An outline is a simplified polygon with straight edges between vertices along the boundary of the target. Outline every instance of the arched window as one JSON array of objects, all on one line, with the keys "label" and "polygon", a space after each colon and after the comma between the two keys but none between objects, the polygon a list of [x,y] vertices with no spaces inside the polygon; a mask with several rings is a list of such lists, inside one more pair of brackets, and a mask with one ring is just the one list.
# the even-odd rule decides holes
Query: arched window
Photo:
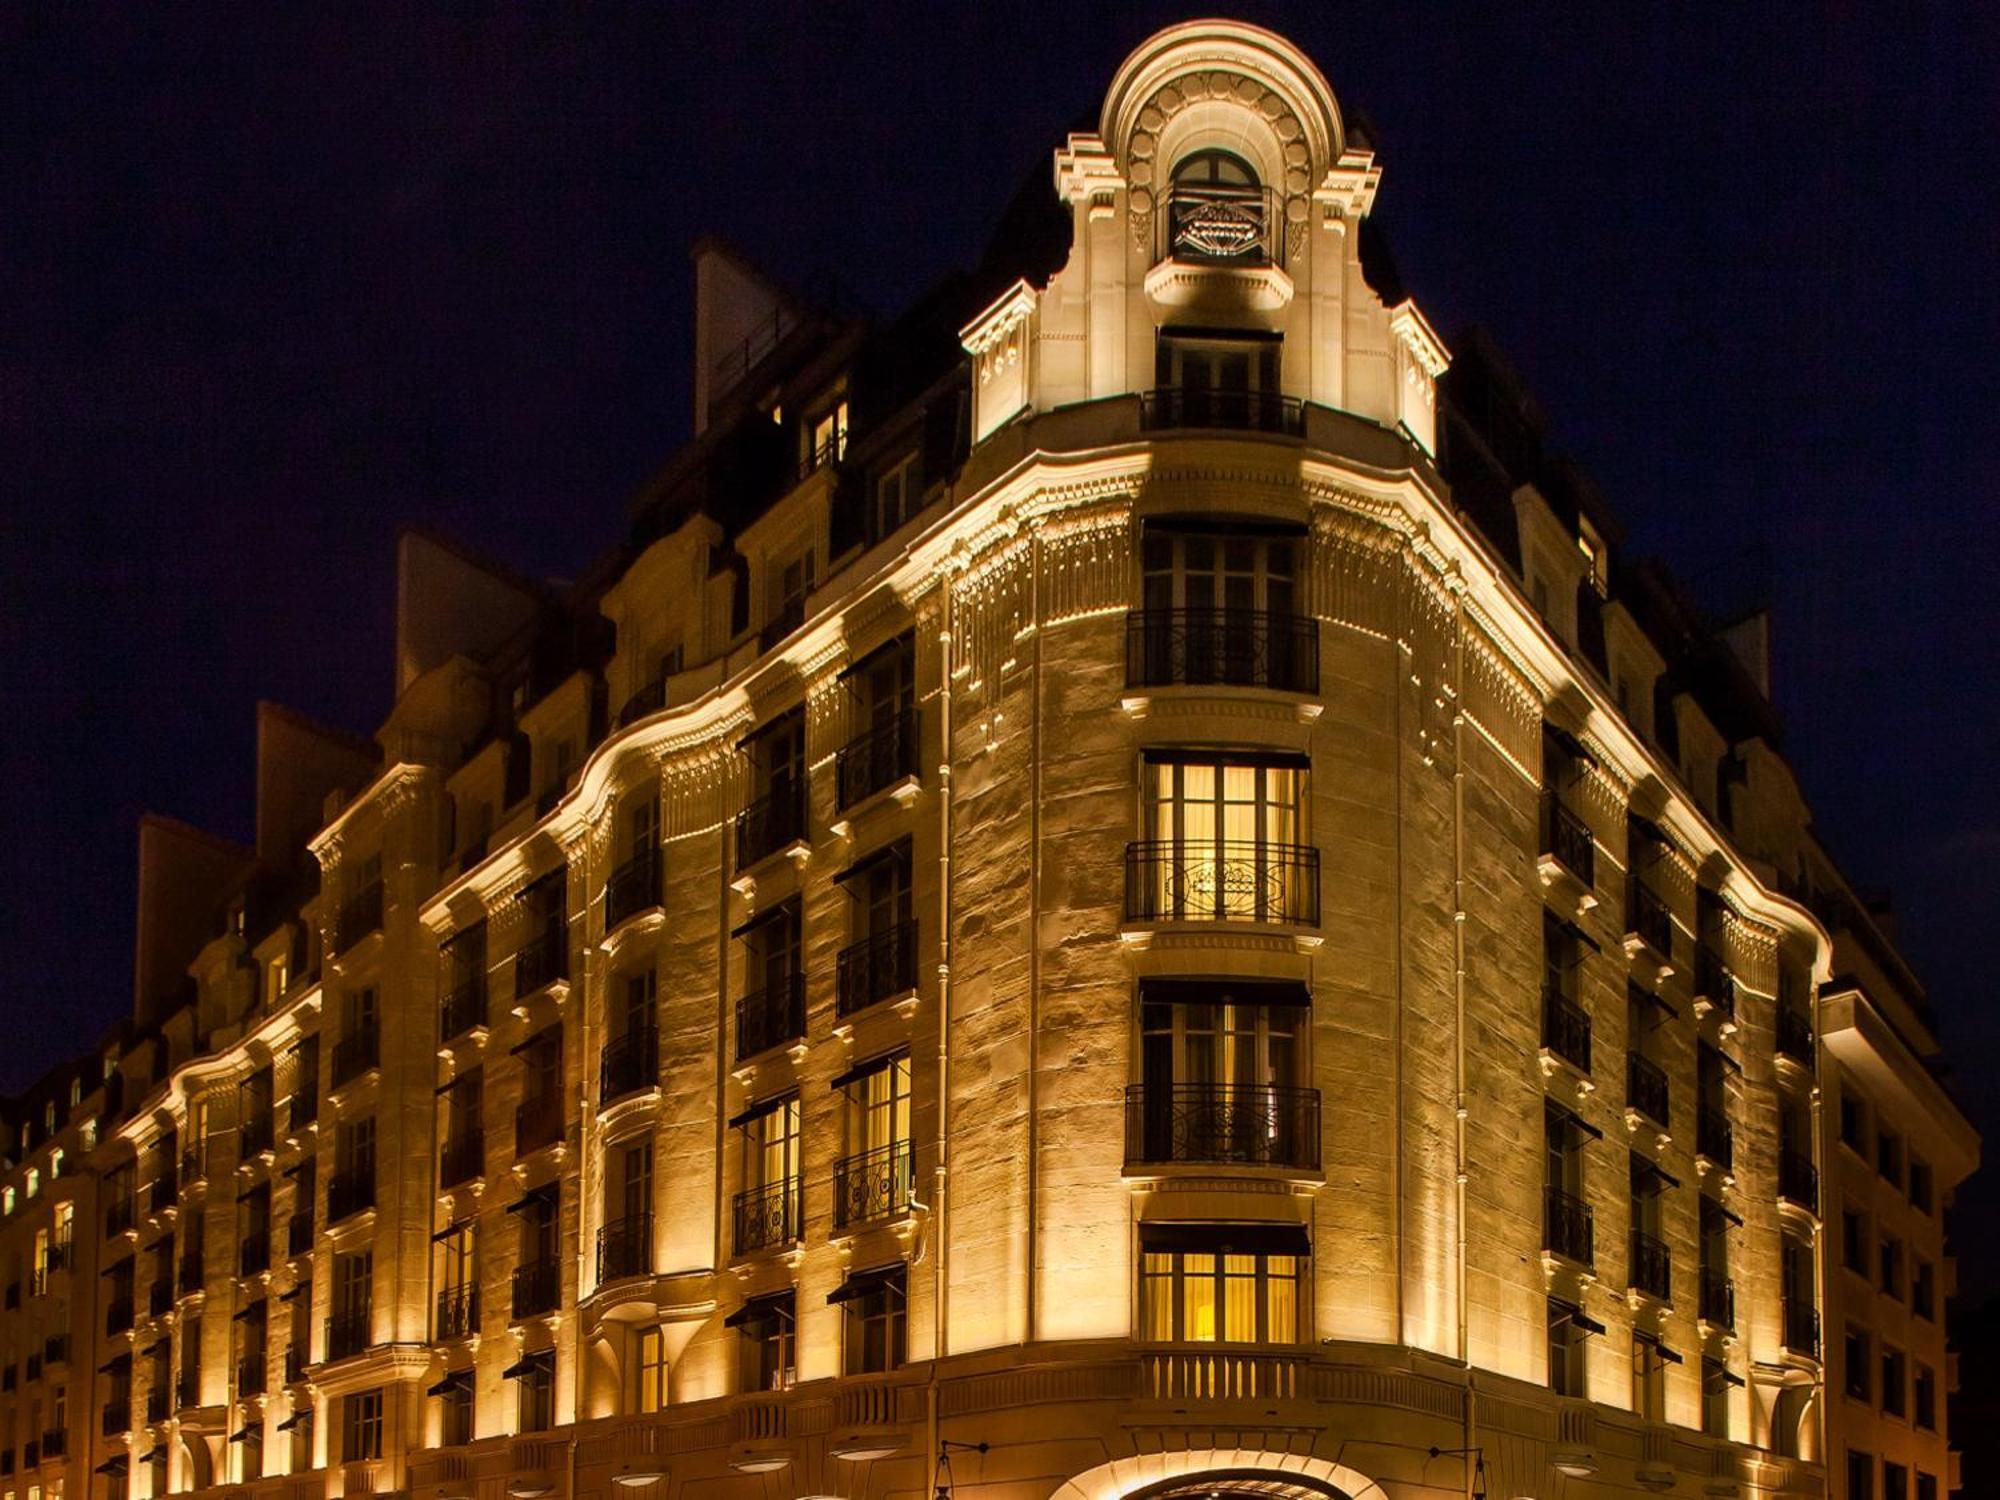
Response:
[{"label": "arched window", "polygon": [[1169,254],[1180,260],[1261,265],[1274,262],[1273,218],[1255,171],[1240,157],[1225,150],[1209,149],[1191,153],[1175,166],[1168,210]]}]

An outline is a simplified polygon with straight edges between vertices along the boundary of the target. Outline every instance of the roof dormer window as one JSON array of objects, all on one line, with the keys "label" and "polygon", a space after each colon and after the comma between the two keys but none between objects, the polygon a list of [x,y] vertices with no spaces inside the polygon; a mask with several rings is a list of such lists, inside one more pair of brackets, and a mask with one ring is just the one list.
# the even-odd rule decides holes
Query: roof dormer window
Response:
[{"label": "roof dormer window", "polygon": [[1226,264],[1265,265],[1274,263],[1273,219],[1265,191],[1251,166],[1232,152],[1210,148],[1192,153],[1175,166],[1166,215],[1167,251],[1176,260]]}]

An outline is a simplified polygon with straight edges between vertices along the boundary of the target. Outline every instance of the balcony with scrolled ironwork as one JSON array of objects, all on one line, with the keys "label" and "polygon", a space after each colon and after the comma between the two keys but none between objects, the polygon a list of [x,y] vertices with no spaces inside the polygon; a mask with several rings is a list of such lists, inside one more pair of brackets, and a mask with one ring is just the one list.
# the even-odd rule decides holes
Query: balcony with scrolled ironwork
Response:
[{"label": "balcony with scrolled ironwork", "polygon": [[449,1043],[487,1024],[487,994],[486,975],[482,971],[462,976],[446,992],[439,1011],[439,1035],[441,1043]]},{"label": "balcony with scrolled ironwork", "polygon": [[1709,1104],[1698,1109],[1696,1149],[1698,1156],[1703,1157],[1726,1173],[1733,1171],[1733,1127],[1724,1109]]},{"label": "balcony with scrolled ironwork", "polygon": [[918,726],[916,709],[904,707],[851,738],[836,755],[837,806],[843,811],[884,790],[917,776]]},{"label": "balcony with scrolled ironwork", "polygon": [[1555,788],[1547,788],[1541,794],[1541,853],[1545,860],[1551,860],[1574,879],[1586,891],[1595,886],[1595,840],[1589,828],[1580,815],[1567,806]]},{"label": "balcony with scrolled ironwork", "polygon": [[1672,920],[1670,911],[1660,896],[1636,874],[1627,874],[1627,934],[1629,939],[1636,939],[1661,963],[1670,963],[1672,956]]},{"label": "balcony with scrolled ironwork", "polygon": [[1663,1302],[1671,1300],[1671,1251],[1665,1243],[1653,1235],[1635,1229],[1630,1232],[1629,1244],[1628,1285],[1634,1291]]},{"label": "balcony with scrolled ironwork", "polygon": [[1628,1108],[1665,1130],[1670,1126],[1669,1111],[1670,1087],[1668,1074],[1658,1063],[1638,1052],[1628,1052],[1626,1104]]},{"label": "balcony with scrolled ironwork", "polygon": [[1188,264],[1237,268],[1277,267],[1283,262],[1282,216],[1275,191],[1267,187],[1230,184],[1178,182],[1169,186],[1160,199],[1155,215],[1154,263],[1169,260]]},{"label": "balcony with scrolled ironwork", "polygon": [[607,934],[638,915],[659,908],[662,900],[662,861],[657,847],[649,845],[636,851],[613,871],[607,880],[604,892],[604,924]]},{"label": "balcony with scrolled ironwork", "polygon": [[1164,608],[1132,611],[1127,615],[1126,674],[1128,687],[1209,686],[1256,687],[1291,693],[1317,694],[1320,674],[1318,621],[1308,616],[1270,610],[1215,608]]},{"label": "balcony with scrolled ironwork", "polygon": [[793,1177],[740,1192],[734,1197],[733,1242],[736,1255],[743,1256],[792,1244],[803,1237],[803,1184],[801,1178]]},{"label": "balcony with scrolled ironwork", "polygon": [[562,1141],[565,1133],[562,1093],[552,1089],[525,1097],[517,1106],[515,1116],[516,1156],[524,1156]]},{"label": "balcony with scrolled ironwork", "polygon": [[1588,1266],[1594,1264],[1594,1221],[1591,1206],[1582,1199],[1556,1188],[1546,1188],[1545,1193],[1545,1250],[1581,1265]]},{"label": "balcony with scrolled ironwork", "polygon": [[468,1283],[441,1289],[435,1299],[434,1337],[440,1341],[453,1340],[471,1336],[479,1332],[478,1291],[477,1285]]},{"label": "balcony with scrolled ironwork", "polygon": [[602,1225],[597,1234],[597,1280],[599,1284],[631,1277],[650,1275],[652,1271],[653,1233],[653,1217],[650,1211],[642,1211]]},{"label": "balcony with scrolled ironwork", "polygon": [[911,1141],[897,1141],[837,1160],[834,1173],[834,1224],[836,1229],[901,1216],[909,1211],[914,1195],[914,1153]]},{"label": "balcony with scrolled ironwork", "polygon": [[1810,1072],[1816,1070],[1816,1052],[1814,1030],[1811,1018],[1795,1005],[1787,1004],[1778,1006],[1775,1016],[1775,1039],[1777,1055]]},{"label": "balcony with scrolled ironwork", "polygon": [[1304,403],[1300,398],[1272,390],[1229,389],[1200,386],[1163,386],[1141,392],[1141,428],[1146,431],[1217,430],[1296,436],[1304,434]]},{"label": "balcony with scrolled ironwork", "polygon": [[1819,1210],[1819,1175],[1815,1164],[1805,1153],[1783,1148],[1778,1155],[1778,1194],[1781,1199],[1815,1216]]},{"label": "balcony with scrolled ironwork", "polygon": [[599,1109],[627,1096],[659,1087],[658,1030],[652,1026],[638,1026],[607,1040],[601,1053],[600,1067]]},{"label": "balcony with scrolled ironwork", "polygon": [[1320,1092],[1315,1088],[1265,1084],[1184,1083],[1142,1082],[1127,1087],[1125,1109],[1125,1155],[1128,1170],[1170,1165],[1247,1166],[1317,1172],[1321,1163]]},{"label": "balcony with scrolled ironwork", "polygon": [[378,879],[360,888],[339,907],[335,922],[335,954],[343,954],[382,927],[384,907],[384,889],[382,881]]},{"label": "balcony with scrolled ironwork", "polygon": [[765,988],[745,994],[736,1001],[736,1057],[740,1063],[778,1046],[802,1039],[806,1030],[804,975],[794,973]]},{"label": "balcony with scrolled ironwork", "polygon": [[342,1088],[380,1065],[380,1036],[378,1027],[371,1026],[337,1039],[332,1050],[330,1062],[330,1088]]},{"label": "balcony with scrolled ironwork", "polygon": [[440,1152],[439,1161],[439,1189],[449,1189],[474,1180],[483,1175],[485,1166],[485,1147],[483,1131],[475,1128],[466,1128],[447,1137]]},{"label": "balcony with scrolled ironwork", "polygon": [[511,1277],[511,1310],[516,1320],[553,1311],[560,1303],[560,1262],[551,1258],[524,1262],[516,1267]]},{"label": "balcony with scrolled ironwork", "polygon": [[735,818],[736,869],[741,872],[806,838],[807,820],[806,791],[804,783],[787,777],[775,780],[769,793],[745,807]]},{"label": "balcony with scrolled ironwork", "polygon": [[841,1017],[852,1015],[879,1002],[911,993],[917,985],[916,922],[912,920],[894,924],[841,950],[836,965],[836,1010]]},{"label": "balcony with scrolled ironwork", "polygon": [[370,1346],[372,1338],[372,1318],[369,1309],[343,1311],[327,1318],[325,1324],[325,1356],[328,1361],[336,1361],[361,1354]]},{"label": "balcony with scrolled ironwork", "polygon": [[551,984],[568,977],[568,953],[566,925],[559,921],[549,921],[541,931],[517,949],[514,962],[515,994],[517,1001],[525,999]]},{"label": "balcony with scrolled ironwork", "polygon": [[1592,1070],[1592,1023],[1588,1012],[1574,1000],[1553,986],[1545,984],[1542,993],[1542,1049],[1586,1075]]},{"label": "balcony with scrolled ironwork", "polygon": [[1188,842],[1141,840],[1127,845],[1125,918],[1135,922],[1223,921],[1310,926],[1319,924],[1319,851],[1315,846],[1244,841]]}]

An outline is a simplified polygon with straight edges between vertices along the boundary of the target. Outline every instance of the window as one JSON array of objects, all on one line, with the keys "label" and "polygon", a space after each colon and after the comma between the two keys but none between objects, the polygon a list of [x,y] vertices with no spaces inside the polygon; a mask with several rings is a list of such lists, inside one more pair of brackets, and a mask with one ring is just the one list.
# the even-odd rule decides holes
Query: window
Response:
[{"label": "window", "polygon": [[835,1168],[835,1227],[898,1214],[908,1208],[914,1191],[910,1058],[901,1052],[871,1060],[834,1081],[844,1095],[843,1125],[846,1152]]},{"label": "window", "polygon": [[1140,1337],[1153,1342],[1293,1345],[1301,1334],[1300,1298],[1310,1250],[1305,1230],[1297,1225],[1141,1225]]},{"label": "window", "polygon": [[668,1364],[663,1333],[659,1327],[648,1327],[637,1332],[634,1366],[636,1390],[631,1409],[640,1413],[655,1413],[665,1410],[668,1404],[667,1386]]},{"label": "window", "polygon": [[282,999],[289,985],[290,975],[290,956],[281,952],[268,961],[265,968],[264,1002],[267,1008],[277,1005]]},{"label": "window", "polygon": [[644,1273],[651,1269],[653,1180],[653,1143],[650,1135],[614,1147],[608,1152],[605,1212],[608,1218],[600,1237],[599,1280]]},{"label": "window", "polygon": [[1885,1414],[1898,1417],[1906,1416],[1908,1407],[1907,1356],[1901,1351],[1884,1345],[1881,1355],[1881,1408]]},{"label": "window", "polygon": [[1665,1369],[1670,1360],[1678,1363],[1678,1356],[1671,1355],[1656,1335],[1635,1331],[1632,1346],[1632,1410],[1643,1420],[1653,1422],[1665,1421]]},{"label": "window", "polygon": [[[302,1474],[314,1468],[314,1412],[309,1403],[298,1407],[289,1419],[290,1453],[290,1471],[294,1474]],[[153,1493],[156,1500],[164,1496],[165,1465],[163,1458],[159,1464],[159,1472],[155,1480]]]},{"label": "window", "polygon": [[1840,1136],[1842,1143],[1866,1156],[1869,1139],[1867,1127],[1867,1115],[1865,1103],[1844,1085],[1840,1100]]},{"label": "window", "polygon": [[791,1290],[752,1299],[726,1320],[726,1325],[736,1328],[740,1336],[740,1383],[743,1390],[788,1390],[796,1381],[795,1340],[795,1296]]},{"label": "window", "polygon": [[906,838],[872,856],[838,877],[850,900],[851,943],[840,953],[837,966],[837,1000],[840,1015],[850,1015],[882,1001],[911,993],[917,981],[913,892],[911,887],[909,842]]},{"label": "window", "polygon": [[843,1371],[849,1375],[886,1372],[901,1367],[905,1358],[905,1267],[899,1264],[852,1274],[829,1298],[843,1309]]},{"label": "window", "polygon": [[475,1395],[474,1372],[470,1367],[447,1372],[439,1383],[430,1389],[440,1400],[440,1445],[447,1447],[461,1446],[473,1442],[475,1435]]},{"label": "window", "polygon": [[1597,1134],[1583,1121],[1552,1103],[1545,1107],[1545,1248],[1587,1266],[1594,1260],[1594,1228],[1592,1211],[1583,1194],[1585,1144]]},{"label": "window", "polygon": [[1310,1076],[1304,1055],[1310,1031],[1309,996],[1301,984],[1247,979],[1147,979],[1141,986],[1141,1071],[1136,1116],[1128,1115],[1127,1158],[1137,1161],[1232,1162],[1314,1166],[1318,1164],[1318,1093],[1299,1082]]},{"label": "window", "polygon": [[1903,1245],[1899,1239],[1883,1236],[1879,1245],[1880,1288],[1884,1293],[1900,1299],[1903,1294]]},{"label": "window", "polygon": [[1543,911],[1542,1040],[1544,1048],[1587,1074],[1591,1066],[1591,1019],[1588,1011],[1578,1000],[1580,974],[1586,942],[1574,927]]},{"label": "window", "polygon": [[518,1432],[543,1432],[554,1425],[554,1391],[555,1353],[552,1348],[526,1354],[503,1374],[517,1381]]},{"label": "window", "polygon": [[1279,432],[1297,429],[1297,407],[1284,401],[1281,384],[1282,345],[1279,339],[1249,330],[1163,330],[1156,342],[1155,389],[1142,407],[1142,420],[1152,428],[1200,427]]},{"label": "window", "polygon": [[441,1341],[464,1337],[478,1332],[476,1239],[474,1222],[470,1220],[451,1225],[436,1238],[436,1267],[437,1287],[434,1336]]},{"label": "window", "polygon": [[735,1249],[739,1256],[799,1240],[803,1231],[802,1177],[800,1171],[800,1100],[795,1092],[754,1106],[735,1122],[742,1132],[744,1187],[736,1202]]},{"label": "window", "polygon": [[849,414],[847,401],[843,398],[831,404],[807,420],[805,432],[808,445],[801,471],[809,473],[825,465],[842,461],[847,441]]},{"label": "window", "polygon": [[761,642],[766,648],[775,644],[804,622],[808,597],[815,585],[814,553],[810,547],[774,567],[770,576],[768,621],[761,634]]},{"label": "window", "polygon": [[1140,919],[1316,922],[1318,918],[1317,851],[1305,847],[1307,763],[1301,758],[1242,759],[1193,753],[1148,752],[1144,778],[1146,840],[1135,846],[1128,870],[1128,914]]},{"label": "window", "polygon": [[379,1388],[351,1394],[342,1399],[342,1430],[341,1457],[344,1462],[378,1460],[382,1452],[383,1396]]},{"label": "window", "polygon": [[759,914],[737,932],[744,945],[744,992],[737,1005],[737,1057],[742,1060],[804,1035],[804,974],[800,898],[794,897]]},{"label": "window", "polygon": [[244,1424],[233,1437],[238,1448],[238,1483],[246,1483],[261,1478],[264,1470],[264,1432],[261,1416],[253,1409],[244,1412]]},{"label": "window", "polygon": [[1913,1415],[1914,1425],[1921,1429],[1934,1431],[1936,1427],[1937,1405],[1937,1388],[1935,1371],[1920,1362],[1914,1366],[1914,1390]]},{"label": "window", "polygon": [[1934,1182],[1932,1169],[1926,1161],[1911,1152],[1908,1161],[1908,1197],[1911,1205],[1921,1213],[1928,1214],[1932,1212],[1934,1204]]},{"label": "window", "polygon": [[917,457],[912,453],[902,459],[877,478],[875,488],[871,538],[878,539],[888,536],[901,527],[918,510]]},{"label": "window", "polygon": [[1671,1256],[1663,1235],[1663,1198],[1666,1190],[1677,1185],[1677,1181],[1649,1159],[1637,1152],[1628,1153],[1628,1185],[1630,1216],[1630,1258],[1628,1286],[1665,1302],[1671,1295]]},{"label": "window", "polygon": [[1868,1239],[1866,1220],[1859,1212],[1843,1209],[1842,1216],[1843,1265],[1865,1276],[1869,1273]]},{"label": "window", "polygon": [[1547,1305],[1547,1359],[1549,1387],[1556,1395],[1581,1398],[1587,1394],[1585,1349],[1582,1341],[1586,1335],[1602,1335],[1604,1327],[1586,1316],[1580,1308],[1559,1299],[1549,1298]]},{"label": "window", "polygon": [[1870,1338],[1866,1331],[1851,1325],[1846,1330],[1844,1346],[1844,1390],[1849,1397],[1863,1401],[1871,1400],[1871,1366]]},{"label": "window", "polygon": [[1705,1356],[1702,1361],[1702,1430],[1712,1436],[1728,1438],[1731,1431],[1730,1409],[1732,1388],[1742,1381],[1731,1373],[1723,1361]]},{"label": "window", "polygon": [[1850,1449],[1847,1454],[1847,1500],[1874,1500],[1874,1461],[1872,1455]]},{"label": "window", "polygon": [[1938,1500],[1939,1487],[1937,1476],[1919,1471],[1916,1477],[1916,1500]]},{"label": "window", "polygon": [[1885,1460],[1883,1464],[1883,1484],[1882,1488],[1883,1500],[1909,1500],[1908,1471],[1904,1465]]},{"label": "window", "polygon": [[325,1356],[330,1360],[347,1357],[366,1348],[372,1337],[372,1250],[337,1256],[334,1260],[329,1345]]},{"label": "window", "polygon": [[842,810],[917,773],[914,639],[906,634],[867,654],[840,675],[845,690],[849,737],[837,759],[837,802]]},{"label": "window", "polygon": [[1935,1320],[1935,1279],[1933,1263],[1919,1260],[1913,1264],[1911,1288],[1911,1302],[1913,1313],[1927,1320]]},{"label": "window", "polygon": [[737,868],[746,868],[807,835],[806,803],[805,732],[803,708],[796,708],[779,715],[754,734],[745,744],[752,776],[752,803],[736,816]]},{"label": "window", "polygon": [[1903,1183],[1903,1144],[1900,1136],[1886,1129],[1881,1129],[1877,1138],[1877,1170],[1883,1179],[1900,1188]]}]

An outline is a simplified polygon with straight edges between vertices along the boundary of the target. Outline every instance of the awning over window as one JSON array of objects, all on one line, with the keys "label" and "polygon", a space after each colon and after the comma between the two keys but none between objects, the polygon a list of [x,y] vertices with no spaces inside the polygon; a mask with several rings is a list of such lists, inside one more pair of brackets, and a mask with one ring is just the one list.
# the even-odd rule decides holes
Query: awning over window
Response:
[{"label": "awning over window", "polygon": [[526,1192],[521,1198],[507,1206],[506,1211],[511,1214],[547,1207],[553,1207],[559,1202],[560,1190],[560,1180],[552,1180]]},{"label": "awning over window", "polygon": [[235,1443],[248,1441],[255,1434],[255,1429],[249,1426],[245,1426],[232,1433],[227,1441]]},{"label": "awning over window", "polygon": [[1545,1106],[1548,1120],[1551,1124],[1575,1135],[1593,1140],[1602,1140],[1603,1132],[1560,1104],[1549,1101]]},{"label": "awning over window", "polygon": [[1276,980],[1238,976],[1144,978],[1139,982],[1142,1002],[1177,1004],[1213,1004],[1226,1003],[1238,1006],[1306,1008],[1311,1004],[1311,991],[1303,981]]},{"label": "awning over window", "polygon": [[795,1300],[793,1291],[785,1291],[752,1298],[744,1303],[742,1307],[724,1319],[724,1327],[739,1328],[792,1321],[795,1316]]},{"label": "awning over window", "polygon": [[1227,750],[1171,747],[1147,748],[1142,755],[1148,765],[1173,765],[1177,764],[1275,767],[1311,770],[1311,758],[1307,754],[1277,750],[1233,751]]},{"label": "awning over window", "polygon": [[856,1065],[836,1077],[828,1087],[833,1091],[840,1091],[886,1068],[907,1055],[906,1050],[898,1049],[889,1053],[883,1054]]},{"label": "awning over window", "polygon": [[869,669],[886,657],[899,652],[912,650],[914,645],[914,631],[907,631],[882,643],[855,659],[838,673],[838,680],[844,682]]},{"label": "awning over window", "polygon": [[752,1103],[727,1121],[728,1128],[741,1128],[767,1116],[798,1097],[795,1090]]},{"label": "awning over window", "polygon": [[1140,1224],[1141,1248],[1147,1252],[1310,1256],[1311,1250],[1310,1234],[1304,1225],[1294,1223],[1181,1222]]},{"label": "awning over window", "polygon": [[1577,1305],[1556,1299],[1551,1299],[1551,1307],[1559,1313],[1559,1321],[1566,1321],[1584,1333],[1602,1336],[1607,1331],[1604,1325],[1591,1318]]},{"label": "awning over window", "polygon": [[911,840],[906,836],[863,856],[846,868],[836,873],[833,878],[836,884],[845,885],[870,873],[883,864],[894,861],[908,865],[910,858]]},{"label": "awning over window", "polygon": [[796,920],[798,916],[798,898],[794,897],[758,912],[731,930],[730,937],[734,940],[740,940],[761,928],[788,920]]},{"label": "awning over window", "polygon": [[128,1471],[129,1462],[126,1456],[121,1454],[112,1456],[93,1470],[96,1474],[116,1477],[125,1475]]},{"label": "awning over window", "polygon": [[1681,1186],[1680,1181],[1655,1162],[1645,1157],[1634,1154],[1630,1167],[1630,1179],[1633,1190],[1656,1194],[1664,1188],[1677,1188]]},{"label": "awning over window", "polygon": [[275,1430],[279,1432],[289,1432],[302,1425],[310,1422],[312,1417],[312,1409],[309,1405],[296,1410],[284,1421],[278,1424]]},{"label": "awning over window", "polygon": [[134,1360],[131,1353],[122,1353],[115,1356],[108,1362],[98,1367],[98,1372],[102,1374],[110,1374],[129,1368]]},{"label": "awning over window", "polygon": [[1669,1018],[1677,1020],[1679,1016],[1678,1009],[1663,997],[1638,985],[1628,983],[1628,998],[1652,1006]]},{"label": "awning over window", "polygon": [[527,1353],[502,1372],[502,1379],[515,1379],[552,1372],[556,1352],[552,1349],[544,1349]]},{"label": "awning over window", "polygon": [[1679,1365],[1684,1363],[1683,1357],[1664,1343],[1661,1337],[1657,1334],[1641,1331],[1634,1334],[1635,1342],[1650,1346],[1664,1362]]},{"label": "awning over window", "polygon": [[426,1390],[426,1395],[432,1397],[443,1396],[455,1389],[472,1386],[474,1371],[470,1366],[460,1369],[447,1371],[439,1381]]},{"label": "awning over window", "polygon": [[906,1267],[902,1262],[851,1273],[827,1299],[830,1304],[843,1304],[861,1297],[888,1290],[900,1292],[904,1289]]}]

